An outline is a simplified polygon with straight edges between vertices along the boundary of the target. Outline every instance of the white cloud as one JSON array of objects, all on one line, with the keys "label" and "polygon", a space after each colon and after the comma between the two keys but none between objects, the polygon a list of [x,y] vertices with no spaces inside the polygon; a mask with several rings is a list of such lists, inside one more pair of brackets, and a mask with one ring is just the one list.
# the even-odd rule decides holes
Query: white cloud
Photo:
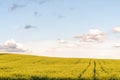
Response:
[{"label": "white cloud", "polygon": [[114,27],[113,30],[113,32],[120,33],[120,27]]},{"label": "white cloud", "polygon": [[115,44],[114,45],[115,48],[120,48],[120,43],[117,43]]},{"label": "white cloud", "polygon": [[5,43],[1,44],[0,45],[0,50],[2,50],[10,52],[26,52],[27,50],[28,49],[24,48],[22,44],[18,43],[14,40],[7,40]]},{"label": "white cloud", "polygon": [[67,48],[72,48],[76,47],[76,48],[80,46],[79,42],[73,41],[72,41],[68,40],[70,41],[62,39],[58,39],[58,45],[56,46],[59,46]]},{"label": "white cloud", "polygon": [[58,39],[58,43],[60,44],[64,44],[68,43],[68,41],[63,39]]},{"label": "white cloud", "polygon": [[97,29],[90,29],[88,33],[84,35],[79,35],[74,37],[76,38],[86,42],[97,41],[103,41],[105,37],[105,36],[104,32],[101,31]]}]

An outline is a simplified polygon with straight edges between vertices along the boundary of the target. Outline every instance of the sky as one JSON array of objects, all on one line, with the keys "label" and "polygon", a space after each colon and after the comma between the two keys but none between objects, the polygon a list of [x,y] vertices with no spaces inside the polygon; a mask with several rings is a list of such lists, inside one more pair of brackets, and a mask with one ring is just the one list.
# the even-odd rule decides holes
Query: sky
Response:
[{"label": "sky", "polygon": [[65,0],[0,0],[0,51],[3,52],[11,52],[29,54],[44,56],[61,57],[69,57],[98,58],[109,58],[120,59],[120,9],[120,1],[118,0]]}]

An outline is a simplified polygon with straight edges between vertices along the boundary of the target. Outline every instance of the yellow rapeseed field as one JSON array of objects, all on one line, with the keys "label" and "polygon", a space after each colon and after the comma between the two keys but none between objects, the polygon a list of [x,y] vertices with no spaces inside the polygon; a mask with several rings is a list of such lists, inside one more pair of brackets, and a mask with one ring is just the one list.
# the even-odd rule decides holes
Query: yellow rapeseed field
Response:
[{"label": "yellow rapeseed field", "polygon": [[120,80],[120,60],[95,59],[91,59],[73,58],[58,58],[46,57],[36,56],[28,55],[12,54],[8,54],[2,53],[4,54],[0,54],[0,80]]}]

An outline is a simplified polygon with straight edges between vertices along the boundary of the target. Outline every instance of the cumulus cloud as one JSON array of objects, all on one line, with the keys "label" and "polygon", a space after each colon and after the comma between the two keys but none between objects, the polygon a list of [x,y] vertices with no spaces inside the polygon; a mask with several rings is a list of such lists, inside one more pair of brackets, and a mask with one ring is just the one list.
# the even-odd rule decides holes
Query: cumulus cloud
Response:
[{"label": "cumulus cloud", "polygon": [[114,27],[113,30],[113,32],[120,33],[120,27]]},{"label": "cumulus cloud", "polygon": [[89,42],[94,41],[103,41],[105,36],[104,32],[101,31],[97,29],[90,29],[88,33],[84,35],[78,35],[73,37],[79,39],[80,39],[80,40]]},{"label": "cumulus cloud", "polygon": [[0,45],[0,50],[2,50],[10,52],[25,52],[29,49],[24,48],[22,44],[18,43],[14,40],[7,40],[5,43],[1,44]]}]

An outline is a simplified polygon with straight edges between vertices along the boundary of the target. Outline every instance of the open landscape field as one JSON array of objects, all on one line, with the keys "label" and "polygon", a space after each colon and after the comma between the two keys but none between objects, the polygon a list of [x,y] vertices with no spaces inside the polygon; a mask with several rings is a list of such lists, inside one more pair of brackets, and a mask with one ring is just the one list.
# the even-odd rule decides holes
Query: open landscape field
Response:
[{"label": "open landscape field", "polygon": [[55,58],[47,57],[33,56],[29,55],[11,54],[0,54],[0,79],[3,80],[23,80],[83,80],[91,80],[95,79],[106,80],[110,79],[111,80],[120,80],[120,60],[106,60],[94,59],[90,59],[72,58]]},{"label": "open landscape field", "polygon": [[0,0],[0,80],[120,80],[120,0]]}]

